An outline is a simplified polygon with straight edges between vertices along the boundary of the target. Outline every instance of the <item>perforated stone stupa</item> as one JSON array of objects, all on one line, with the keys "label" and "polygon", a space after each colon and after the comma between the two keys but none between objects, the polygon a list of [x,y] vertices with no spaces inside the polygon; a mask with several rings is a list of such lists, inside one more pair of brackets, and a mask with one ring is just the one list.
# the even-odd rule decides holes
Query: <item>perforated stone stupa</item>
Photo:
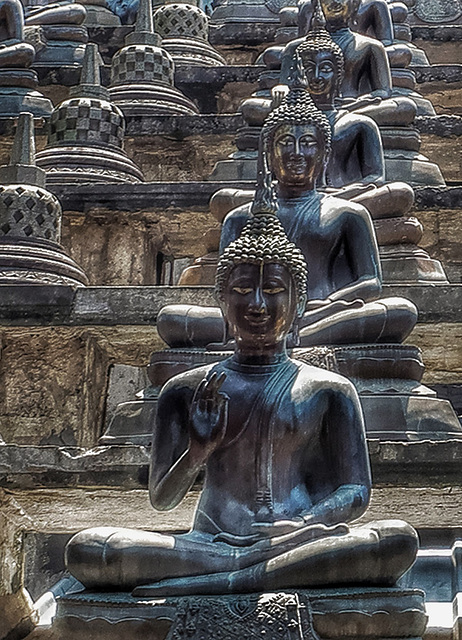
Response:
[{"label": "perforated stone stupa", "polygon": [[196,106],[174,86],[174,62],[171,56],[161,45],[161,37],[154,32],[152,6],[151,0],[141,0],[134,31],[125,38],[125,46],[116,53],[112,60],[111,85],[109,89],[112,101],[119,106],[125,115],[135,116],[150,115],[177,115],[198,113]]},{"label": "perforated stone stupa", "polygon": [[68,182],[139,182],[143,180],[142,173],[123,151],[125,124],[124,116],[118,107],[111,103],[109,91],[100,84],[99,55],[97,45],[89,43],[86,50],[80,85],[71,90],[71,97],[56,107],[52,114],[47,148],[37,155],[37,164],[47,172],[47,183],[52,184]]},{"label": "perforated stone stupa", "polygon": [[45,189],[45,171],[35,166],[35,151],[32,114],[24,113],[20,115],[9,166],[0,167],[0,284],[54,284],[80,286],[88,283],[86,276],[80,268],[65,252],[59,244],[62,211],[60,203],[54,195]]},{"label": "perforated stone stupa", "polygon": [[155,31],[161,36],[163,47],[172,57],[176,65],[220,66],[226,64],[224,58],[208,43],[209,31],[209,20],[206,14],[192,2],[172,2],[166,4],[155,11],[154,18]]}]

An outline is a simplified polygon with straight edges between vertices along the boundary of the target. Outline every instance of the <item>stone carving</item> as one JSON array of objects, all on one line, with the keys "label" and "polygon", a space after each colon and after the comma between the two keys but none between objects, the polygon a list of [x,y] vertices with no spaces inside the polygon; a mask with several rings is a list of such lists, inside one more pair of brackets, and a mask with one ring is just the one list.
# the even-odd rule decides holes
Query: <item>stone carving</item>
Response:
[{"label": "stone carving", "polygon": [[18,126],[9,165],[0,169],[0,284],[31,282],[42,284],[52,283],[79,286],[87,284],[87,277],[58,243],[60,239],[61,207],[56,197],[45,189],[45,171],[35,166],[35,152],[32,114],[24,113],[19,116]]},{"label": "stone carving", "polygon": [[312,619],[309,601],[306,597],[302,605],[297,594],[278,593],[280,594],[244,595],[232,599],[214,598],[183,599],[177,606],[176,613],[169,635],[169,640],[200,640],[219,636],[221,640],[240,640],[244,637],[250,640],[259,640],[263,637],[269,640],[319,640],[312,627]]},{"label": "stone carving", "polygon": [[97,45],[88,43],[83,66],[80,84],[71,90],[71,97],[56,107],[52,113],[47,146],[45,150],[37,154],[37,164],[47,172],[47,183],[54,184],[71,182],[139,182],[143,180],[142,173],[123,151],[125,124],[124,116],[118,107],[111,103],[108,90],[100,85],[99,55]]},{"label": "stone carving", "polygon": [[155,30],[162,39],[163,48],[171,55],[176,66],[181,65],[222,66],[226,63],[224,58],[208,43],[209,19],[203,11],[192,3],[180,2],[167,4],[157,9],[154,14],[154,24]]},{"label": "stone carving", "polygon": [[17,117],[21,111],[27,111],[38,117],[48,116],[52,110],[52,103],[37,91],[38,79],[36,73],[28,68],[33,62],[35,55],[34,48],[24,40],[24,12],[20,0],[0,0],[0,117]]},{"label": "stone carving", "polygon": [[424,22],[439,24],[442,22],[454,22],[460,19],[462,15],[462,4],[461,0],[416,0],[414,9],[413,10],[417,17]]},{"label": "stone carving", "polygon": [[169,53],[161,47],[161,38],[153,30],[152,0],[141,0],[134,31],[127,36],[125,40],[126,46],[116,53],[112,61],[110,94],[113,102],[119,106],[125,115],[157,115],[190,114],[198,112],[193,102],[174,87],[174,62]]}]

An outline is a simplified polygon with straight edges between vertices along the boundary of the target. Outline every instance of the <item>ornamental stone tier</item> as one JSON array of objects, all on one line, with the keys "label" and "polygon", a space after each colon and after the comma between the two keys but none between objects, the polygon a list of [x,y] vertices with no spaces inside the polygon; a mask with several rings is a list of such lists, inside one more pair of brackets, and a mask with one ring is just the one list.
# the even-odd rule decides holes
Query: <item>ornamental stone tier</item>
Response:
[{"label": "ornamental stone tier", "polygon": [[119,106],[126,116],[159,115],[177,115],[198,113],[195,104],[174,87],[174,62],[171,56],[161,45],[161,38],[153,29],[152,0],[141,0],[134,31],[125,38],[125,46],[115,54],[112,61],[110,93],[112,101]]},{"label": "ornamental stone tier", "polygon": [[100,84],[100,66],[98,48],[96,44],[87,44],[80,84],[71,90],[70,97],[55,108],[51,117],[47,147],[37,155],[37,164],[47,172],[47,184],[58,184],[70,182],[139,182],[143,180],[143,174],[123,151],[125,120],[121,110],[111,102],[109,91]]},{"label": "ornamental stone tier", "polygon": [[163,47],[172,57],[176,66],[181,65],[218,66],[226,64],[224,58],[208,43],[209,31],[209,19],[206,13],[192,3],[184,2],[169,2],[155,11],[154,16],[154,23],[155,31],[161,36]]},{"label": "ornamental stone tier", "polygon": [[87,278],[80,268],[66,253],[60,245],[61,206],[55,196],[44,188],[45,182],[45,171],[35,166],[35,151],[32,114],[24,113],[20,115],[9,166],[0,167],[0,284],[53,284],[79,286],[88,284]]}]

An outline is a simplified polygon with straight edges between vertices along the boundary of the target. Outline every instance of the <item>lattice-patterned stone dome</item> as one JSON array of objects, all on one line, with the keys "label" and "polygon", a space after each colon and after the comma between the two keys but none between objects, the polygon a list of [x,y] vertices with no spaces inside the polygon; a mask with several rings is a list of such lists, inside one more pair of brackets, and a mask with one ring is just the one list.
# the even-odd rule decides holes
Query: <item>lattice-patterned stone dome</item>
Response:
[{"label": "lattice-patterned stone dome", "polygon": [[29,113],[22,113],[19,118],[9,165],[0,167],[0,284],[22,284],[29,283],[80,286],[88,284],[88,280],[82,270],[59,244],[60,238],[62,211],[60,203],[54,195],[45,189],[45,171],[35,165],[35,152],[33,114]]},{"label": "lattice-patterned stone dome", "polygon": [[114,56],[112,61],[111,78],[111,85],[116,85],[134,82],[143,83],[159,83],[173,86],[174,82],[174,63],[172,58],[166,50],[156,46],[139,44],[134,44],[125,47],[117,52]]},{"label": "lattice-patterned stone dome", "polygon": [[53,111],[50,122],[50,132],[48,138],[48,145],[65,145],[71,143],[100,143],[123,149],[125,126],[124,116],[118,107],[110,102],[86,97],[70,98],[62,103]]},{"label": "lattice-patterned stone dome", "polygon": [[209,20],[206,14],[191,2],[170,2],[157,9],[154,14],[155,31],[162,37],[162,46],[172,57],[176,65],[223,66],[226,62],[219,52],[214,49],[208,42]]},{"label": "lattice-patterned stone dome", "polygon": [[59,242],[62,211],[59,201],[53,194],[37,186],[22,184],[13,184],[9,185],[0,185],[0,236],[21,237],[28,238],[32,237],[41,238],[55,242]]},{"label": "lattice-patterned stone dome", "polygon": [[181,3],[171,3],[163,6],[156,11],[154,15],[154,23],[155,31],[160,35],[162,39],[169,38],[180,38],[185,37],[208,41],[208,24],[209,20],[205,13],[197,7],[189,4]]}]

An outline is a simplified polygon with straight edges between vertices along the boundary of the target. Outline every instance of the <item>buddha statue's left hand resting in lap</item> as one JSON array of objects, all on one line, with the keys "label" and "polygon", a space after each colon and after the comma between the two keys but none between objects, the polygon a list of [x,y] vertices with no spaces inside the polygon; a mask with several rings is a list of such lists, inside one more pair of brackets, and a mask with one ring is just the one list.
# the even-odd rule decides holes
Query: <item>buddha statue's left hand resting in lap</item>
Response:
[{"label": "buddha statue's left hand resting in lap", "polygon": [[106,528],[89,529],[78,534],[67,545],[67,567],[87,588],[128,590],[137,587],[135,595],[219,594],[346,584],[392,585],[409,567],[416,556],[417,538],[414,529],[402,521],[379,521],[363,527],[347,525],[366,511],[371,489],[371,476],[361,408],[356,391],[348,379],[288,358],[285,341],[295,319],[305,312],[306,268],[302,253],[287,238],[279,219],[270,211],[275,202],[258,192],[252,217],[238,238],[225,249],[218,264],[216,290],[222,309],[236,339],[235,354],[223,362],[197,368],[172,378],[161,391],[153,440],[149,491],[153,506],[160,511],[174,508],[183,498],[201,470],[205,468],[205,480],[191,532],[178,536],[126,529]]}]

